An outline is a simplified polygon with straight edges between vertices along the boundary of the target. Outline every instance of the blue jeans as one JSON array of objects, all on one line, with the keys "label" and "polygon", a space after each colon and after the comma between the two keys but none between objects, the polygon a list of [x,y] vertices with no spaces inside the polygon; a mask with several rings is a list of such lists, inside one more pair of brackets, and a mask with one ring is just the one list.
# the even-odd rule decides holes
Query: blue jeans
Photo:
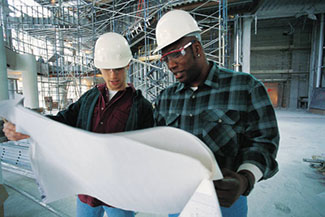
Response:
[{"label": "blue jeans", "polygon": [[103,217],[104,213],[104,211],[106,212],[108,217],[134,217],[135,215],[136,214],[132,211],[123,210],[121,209],[104,206],[102,206],[92,207],[85,203],[81,202],[79,198],[77,196],[77,213],[76,217]]},{"label": "blue jeans", "polygon": [[[225,217],[247,217],[248,210],[247,203],[247,197],[245,196],[240,196],[240,197],[232,206],[228,208],[224,207],[221,207],[222,216]],[[180,215],[178,214],[170,214],[167,216],[172,217],[177,217]]]}]

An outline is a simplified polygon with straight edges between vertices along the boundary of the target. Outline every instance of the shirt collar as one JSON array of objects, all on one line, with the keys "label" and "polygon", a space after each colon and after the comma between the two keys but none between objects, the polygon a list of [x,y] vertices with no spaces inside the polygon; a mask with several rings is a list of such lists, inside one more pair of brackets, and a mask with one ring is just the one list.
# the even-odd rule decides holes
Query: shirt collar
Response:
[{"label": "shirt collar", "polygon": [[97,84],[96,86],[98,90],[102,93],[104,92],[102,91],[104,91],[106,87],[106,83],[101,83],[103,84]]},{"label": "shirt collar", "polygon": [[[212,64],[212,66],[210,70],[206,79],[203,84],[207,86],[213,87],[214,88],[218,88],[219,86],[218,79],[218,75],[219,69],[216,63],[211,61],[208,62],[211,64]],[[184,89],[189,87],[189,85],[185,85],[184,83],[179,82],[177,85],[176,92],[178,92]]]},{"label": "shirt collar", "polygon": [[131,88],[133,93],[137,92],[136,91],[136,90],[132,83],[127,83],[127,87],[125,88]]},{"label": "shirt collar", "polygon": [[177,85],[176,92],[178,92],[182,90],[186,87],[184,83],[179,82]]},{"label": "shirt collar", "polygon": [[211,61],[212,62],[208,61],[212,64],[212,66],[208,74],[207,78],[204,83],[204,85],[206,85],[214,88],[218,88],[219,86],[218,79],[219,81],[219,70],[220,72],[219,68],[216,63]]}]

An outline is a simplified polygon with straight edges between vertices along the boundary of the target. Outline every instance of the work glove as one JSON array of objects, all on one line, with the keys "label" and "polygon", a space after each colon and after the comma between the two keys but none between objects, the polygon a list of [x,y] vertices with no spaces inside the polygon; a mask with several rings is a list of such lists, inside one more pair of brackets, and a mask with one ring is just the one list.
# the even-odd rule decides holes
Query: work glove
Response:
[{"label": "work glove", "polygon": [[[238,173],[232,171],[228,169],[222,169],[222,173],[224,177],[223,179],[219,180],[213,181],[220,205],[224,207],[229,207],[246,191],[249,186],[249,181],[255,181],[254,178],[253,174],[246,170],[242,171]],[[248,180],[248,176],[252,176],[252,180]],[[248,173],[244,175],[243,174],[243,173]]]}]

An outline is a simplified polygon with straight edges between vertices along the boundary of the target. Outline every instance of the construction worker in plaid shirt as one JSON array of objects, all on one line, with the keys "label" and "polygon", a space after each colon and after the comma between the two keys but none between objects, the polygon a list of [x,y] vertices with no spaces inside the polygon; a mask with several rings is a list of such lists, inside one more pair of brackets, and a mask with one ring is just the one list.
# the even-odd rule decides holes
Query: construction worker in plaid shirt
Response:
[{"label": "construction worker in plaid shirt", "polygon": [[[158,22],[156,28],[156,37],[158,46],[154,52],[161,51],[162,56],[161,60],[174,75],[178,82],[163,90],[157,98],[155,104],[154,117],[156,126],[173,126],[187,131],[198,137],[212,150],[224,176],[221,180],[213,181],[221,207],[223,217],[241,217],[247,216],[247,197],[256,182],[270,178],[278,172],[278,165],[275,159],[279,144],[279,133],[275,113],[266,90],[262,83],[248,73],[236,72],[232,70],[221,68],[213,61],[208,61],[204,52],[200,34],[200,29],[197,23],[189,13],[181,10],[172,10],[164,15]],[[177,216],[180,214],[170,214],[169,216]]]}]

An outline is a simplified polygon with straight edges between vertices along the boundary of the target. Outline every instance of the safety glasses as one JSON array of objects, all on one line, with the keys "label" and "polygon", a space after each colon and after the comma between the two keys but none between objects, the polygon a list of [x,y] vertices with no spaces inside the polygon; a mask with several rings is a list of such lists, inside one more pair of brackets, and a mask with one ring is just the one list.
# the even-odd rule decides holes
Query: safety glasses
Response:
[{"label": "safety glasses", "polygon": [[162,56],[160,60],[162,63],[166,63],[167,64],[169,60],[176,60],[181,57],[185,56],[186,52],[185,49],[191,46],[196,40],[192,40],[192,41],[188,43],[182,47],[178,49],[170,51],[171,52],[168,52]]}]

